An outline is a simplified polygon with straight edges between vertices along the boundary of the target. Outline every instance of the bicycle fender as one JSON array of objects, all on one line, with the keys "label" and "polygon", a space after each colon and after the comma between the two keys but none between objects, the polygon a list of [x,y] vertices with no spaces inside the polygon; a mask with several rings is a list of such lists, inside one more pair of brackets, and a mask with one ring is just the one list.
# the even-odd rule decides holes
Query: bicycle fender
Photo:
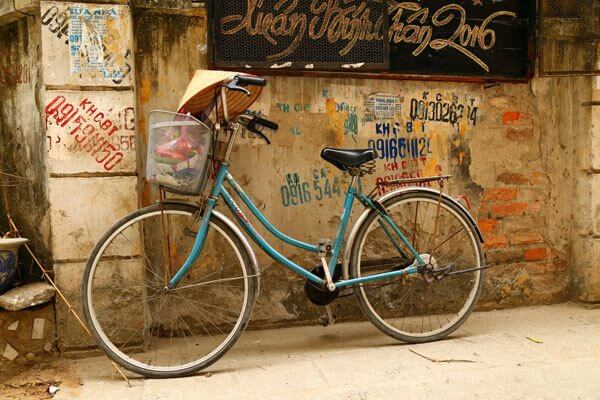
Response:
[{"label": "bicycle fender", "polygon": [[[219,211],[213,210],[212,215],[217,219],[226,224],[240,240],[247,252],[250,258],[253,274],[257,275],[257,290],[256,295],[260,295],[261,279],[261,270],[255,253],[247,239],[236,224]],[[191,205],[197,207],[197,204],[188,201],[175,199],[170,199],[168,200],[164,200],[163,203],[169,203]]]},{"label": "bicycle fender", "polygon": [[[357,235],[358,230],[367,217],[372,210],[367,208],[360,216],[352,227],[345,246],[343,256],[343,269],[342,274],[344,280],[349,279],[349,261],[351,250]],[[395,190],[380,197],[376,198],[377,202],[381,204],[390,198],[395,196],[409,193],[426,192],[439,196],[441,191],[435,189],[420,187],[409,187]],[[475,220],[464,206],[462,203],[446,194],[442,193],[442,197],[457,206],[461,210],[468,220],[473,226],[477,236],[482,244],[484,241],[483,236]]]}]

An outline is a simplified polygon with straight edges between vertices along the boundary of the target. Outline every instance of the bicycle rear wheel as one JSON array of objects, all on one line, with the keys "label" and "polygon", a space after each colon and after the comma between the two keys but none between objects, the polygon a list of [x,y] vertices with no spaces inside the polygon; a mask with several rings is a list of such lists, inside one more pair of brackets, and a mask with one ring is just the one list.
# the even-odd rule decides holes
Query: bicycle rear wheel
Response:
[{"label": "bicycle rear wheel", "polygon": [[[388,214],[428,265],[430,275],[412,274],[389,280],[358,285],[353,288],[363,312],[370,321],[386,334],[402,341],[417,343],[437,340],[455,331],[469,316],[481,291],[483,282],[483,271],[479,270],[456,273],[484,266],[484,255],[473,224],[462,209],[451,201],[433,193],[423,192],[402,193],[386,200],[383,205]],[[362,277],[416,265],[415,258],[405,245],[394,235],[395,241],[390,240],[391,229],[383,229],[378,213],[372,211],[359,228],[352,249],[350,263],[352,277]],[[453,275],[440,274],[444,269]]]},{"label": "bicycle rear wheel", "polygon": [[88,260],[83,281],[83,308],[88,325],[96,341],[109,357],[128,370],[147,377],[163,378],[188,375],[204,368],[216,361],[233,345],[247,324],[251,313],[257,282],[248,253],[234,232],[224,222],[213,215],[210,221],[209,232],[202,252],[188,273],[174,289],[166,289],[166,284],[185,260],[192,247],[198,225],[197,214],[198,208],[189,204],[168,204],[156,205],[137,211],[118,222],[101,239]]}]

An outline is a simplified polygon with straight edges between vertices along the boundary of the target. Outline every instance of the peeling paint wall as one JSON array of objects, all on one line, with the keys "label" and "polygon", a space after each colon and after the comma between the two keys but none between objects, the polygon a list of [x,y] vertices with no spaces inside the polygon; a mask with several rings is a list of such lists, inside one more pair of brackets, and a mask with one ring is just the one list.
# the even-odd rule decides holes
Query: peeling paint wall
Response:
[{"label": "peeling paint wall", "polygon": [[[379,179],[447,173],[455,176],[447,189],[453,196],[466,195],[485,236],[488,262],[500,265],[487,272],[484,293],[478,307],[485,309],[560,301],[567,298],[569,281],[567,248],[551,233],[570,230],[570,212],[564,208],[556,218],[556,206],[547,198],[561,195],[550,186],[550,166],[540,145],[554,140],[555,130],[542,131],[542,111],[530,85],[501,85],[488,88],[473,84],[435,83],[295,78],[271,78],[269,90],[255,106],[281,124],[271,148],[259,143],[239,146],[234,169],[247,178],[249,192],[259,199],[268,217],[275,221],[282,221],[286,232],[297,232],[300,237],[311,241],[333,236],[339,220],[333,213],[342,208],[342,196],[347,180],[340,172],[318,158],[321,147],[376,147],[380,156],[375,174],[365,181],[369,188]],[[381,115],[372,120],[371,105],[374,98],[398,99],[394,116]],[[285,294],[279,295],[290,303],[308,304],[301,293],[293,291],[302,285],[290,283]],[[327,184],[327,179],[334,188],[334,181],[339,181],[339,192],[318,200],[319,191],[312,188]],[[444,109],[452,107],[453,100],[463,114],[456,122],[444,121]],[[271,287],[280,287],[282,283],[266,278],[263,301],[268,303]],[[288,196],[298,185],[308,188],[308,197]],[[305,312],[291,311],[292,317],[310,318],[312,306],[308,305]],[[353,114],[358,119],[356,131],[346,129]],[[281,277],[282,273],[273,264],[266,276]],[[424,102],[428,110],[418,110]],[[313,259],[307,265],[316,265],[318,261]]]},{"label": "peeling paint wall", "polygon": [[[598,197],[594,189],[598,168],[595,154],[598,111],[580,106],[598,96],[597,82],[590,78],[534,78],[529,84],[490,84],[289,77],[269,77],[269,84],[254,107],[281,125],[270,147],[257,138],[242,137],[233,152],[233,172],[261,210],[285,232],[308,242],[335,236],[348,177],[319,157],[322,147],[375,148],[379,155],[376,172],[365,180],[366,188],[390,179],[452,173],[454,178],[446,189],[452,196],[465,195],[484,235],[488,263],[498,265],[487,272],[480,310],[564,301],[571,294],[584,301],[600,301],[599,247],[594,219]],[[47,248],[46,260],[52,258],[57,282],[79,309],[80,286],[85,262],[101,235],[122,216],[156,199],[156,191],[137,175],[144,170],[148,112],[154,109],[175,110],[195,69],[207,68],[205,9],[184,0],[165,2],[140,0],[84,3],[42,1],[36,23],[29,17],[0,29],[0,81],[6,74],[6,65],[22,65],[11,71],[8,83],[1,87],[0,149],[7,151],[18,173],[34,178],[33,185],[17,189],[16,198],[36,212],[17,215],[20,226],[42,228],[31,233],[40,249]],[[261,293],[252,316],[253,327],[314,323],[323,310],[306,300],[303,281],[256,249],[263,272]],[[61,351],[93,345],[59,301],[56,327]],[[337,318],[362,318],[352,296],[335,303]],[[320,260],[279,243],[276,247],[303,266],[317,266]],[[18,163],[18,151],[25,152],[30,163]]]},{"label": "peeling paint wall", "polygon": [[[480,309],[558,302],[568,298],[570,287],[571,208],[574,185],[572,178],[577,136],[589,126],[579,106],[590,91],[590,79],[535,78],[530,84],[481,85],[477,84],[289,77],[269,77],[269,85],[253,108],[263,112],[281,125],[270,146],[257,139],[243,138],[234,151],[233,172],[269,219],[277,222],[283,231],[310,242],[334,237],[348,177],[318,157],[322,147],[375,148],[379,154],[376,173],[366,179],[367,187],[373,187],[376,181],[447,173],[455,176],[447,190],[453,195],[466,195],[485,237],[488,262],[498,265],[487,272],[483,297],[478,304]],[[140,90],[140,130],[144,131],[144,115],[152,109],[174,109],[194,69],[206,67],[204,17],[174,16],[175,10],[161,16],[162,10],[140,9],[135,15],[137,80]],[[262,291],[253,315],[254,326],[314,321],[321,311],[304,297],[303,281],[257,250],[263,270]],[[316,258],[281,244],[276,247],[303,265],[317,266]],[[337,302],[337,315],[343,318],[360,318],[352,298]],[[148,204],[153,192],[145,185],[142,200]]]},{"label": "peeling paint wall", "polygon": [[[51,260],[49,245],[50,226],[48,216],[49,202],[47,192],[47,166],[45,154],[43,123],[40,111],[43,107],[43,94],[41,78],[41,69],[39,63],[41,59],[39,25],[34,17],[28,17],[0,27],[0,152],[7,171],[28,178],[28,182],[9,188],[8,193],[12,216],[23,235],[29,238],[33,247],[38,251],[38,255],[44,259]],[[22,272],[25,276],[30,271],[31,259],[25,254],[22,260]],[[4,216],[0,216],[2,227],[7,226]]]},{"label": "peeling paint wall", "polygon": [[[51,246],[57,283],[80,312],[80,290],[85,262],[102,234],[119,219],[137,208],[136,184],[137,167],[136,154],[137,138],[135,105],[131,9],[125,4],[93,4],[58,1],[41,1],[40,14],[45,92],[43,111],[49,179],[48,192],[50,204]],[[93,343],[84,333],[63,302],[57,302],[57,333],[60,349],[88,346]]]},{"label": "peeling paint wall", "polygon": [[[8,197],[12,216],[22,235],[30,239],[30,245],[41,259],[46,260],[46,265],[51,266],[49,204],[47,189],[47,164],[45,154],[45,138],[42,119],[43,97],[40,61],[40,35],[38,17],[23,17],[12,23],[0,26],[0,154],[7,172],[28,178],[27,182],[8,188]],[[19,312],[0,311],[0,382],[54,353],[55,329],[55,317],[54,302]],[[20,255],[20,267],[16,279],[22,282],[29,280],[38,280],[41,276],[28,253],[23,249]],[[8,226],[3,214],[3,204],[0,196],[0,226],[4,229]]]}]

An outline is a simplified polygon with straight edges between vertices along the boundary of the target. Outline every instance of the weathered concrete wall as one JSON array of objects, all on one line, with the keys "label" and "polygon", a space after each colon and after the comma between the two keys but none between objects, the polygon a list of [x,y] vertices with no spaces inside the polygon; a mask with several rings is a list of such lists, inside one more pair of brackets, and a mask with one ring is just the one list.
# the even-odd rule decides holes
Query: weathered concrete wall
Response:
[{"label": "weathered concrete wall", "polygon": [[[51,267],[49,208],[47,189],[47,170],[45,152],[45,137],[42,118],[43,100],[40,61],[40,43],[39,14],[27,17],[20,13],[20,19],[0,26],[0,154],[6,171],[27,178],[27,182],[8,188],[8,198],[12,217],[24,237],[30,238],[30,245],[41,258]],[[55,328],[54,302],[46,305],[18,312],[0,311],[0,382],[54,352]],[[30,255],[22,250],[17,278],[20,282],[40,278],[41,274],[33,264]],[[2,200],[0,200],[0,229],[7,229],[7,222],[3,215]],[[23,11],[34,12],[29,9]]]},{"label": "weathered concrete wall", "polygon": [[[50,226],[48,217],[47,172],[45,152],[45,138],[41,113],[43,106],[43,95],[40,63],[40,37],[39,24],[34,17],[24,17],[15,22],[0,27],[0,152],[6,171],[28,178],[30,180],[8,189],[8,196],[12,216],[23,235],[29,238],[32,246],[44,260],[51,260],[49,245]],[[24,275],[30,270],[31,260],[25,253],[21,264],[27,267],[22,270]],[[8,227],[2,214],[0,221],[1,227]]]},{"label": "weathered concrete wall", "polygon": [[[574,138],[587,128],[585,118],[575,111],[588,91],[589,80],[551,79],[536,78],[529,84],[480,85],[476,84],[285,77],[270,77],[268,86],[254,108],[265,113],[281,125],[270,147],[257,139],[242,139],[235,150],[233,171],[270,220],[278,222],[283,231],[310,242],[335,235],[347,177],[319,158],[320,149],[327,146],[352,147],[375,147],[380,154],[376,174],[366,179],[369,187],[379,179],[391,179],[402,176],[448,173],[456,176],[448,189],[452,195],[466,194],[485,236],[488,262],[499,265],[488,272],[479,308],[483,309],[562,301],[568,297],[571,218]],[[140,131],[145,132],[144,116],[152,109],[175,109],[192,71],[205,66],[205,24],[202,16],[163,14],[161,10],[140,9],[135,15],[137,80],[139,85]],[[311,321],[321,312],[305,298],[302,281],[258,251],[264,274],[262,292],[253,316],[256,325]],[[316,266],[319,260],[281,245],[280,249],[303,265]],[[351,299],[338,302],[338,314],[344,317],[359,317]],[[405,146],[414,139],[419,143],[414,154]],[[150,202],[151,190],[144,184],[144,203]],[[307,189],[302,197],[294,196],[297,184]],[[441,115],[431,115],[435,107],[441,108]],[[454,122],[453,109],[457,109],[460,116]]]},{"label": "weathered concrete wall", "polygon": [[[585,122],[580,135],[576,141],[577,149],[574,153],[575,157],[574,176],[576,183],[573,204],[573,223],[571,260],[573,267],[573,287],[575,297],[580,301],[600,303],[600,169],[600,157],[598,153],[600,146],[600,110],[598,106],[600,98],[600,79],[588,79],[590,89],[577,99],[582,101],[578,107],[574,107],[573,113],[581,115]],[[600,66],[600,50],[597,57]]]},{"label": "weathered concrete wall", "polygon": [[[311,243],[334,235],[348,178],[318,157],[322,147],[375,147],[380,155],[376,173],[366,180],[369,188],[378,180],[449,173],[455,177],[447,190],[454,195],[465,194],[485,236],[488,261],[498,266],[488,271],[480,309],[557,302],[569,297],[571,270],[575,271],[572,290],[581,300],[598,301],[598,235],[590,222],[595,212],[595,172],[600,170],[593,155],[598,121],[597,110],[580,106],[595,97],[592,79],[538,78],[527,84],[480,85],[476,84],[286,77],[269,77],[269,85],[254,108],[265,113],[281,125],[270,147],[258,139],[242,138],[234,152],[233,171],[269,219],[278,223],[282,230]],[[14,109],[11,98],[29,102],[16,105],[23,114],[35,108],[40,113],[19,123],[46,128],[39,135],[10,141],[27,147],[34,166],[35,191],[18,197],[35,199],[41,214],[23,216],[41,224],[40,242],[47,244],[52,255],[58,284],[79,308],[80,283],[86,259],[103,232],[123,215],[154,200],[156,192],[136,174],[144,168],[148,112],[153,109],[175,110],[194,70],[206,67],[206,17],[203,9],[184,0],[164,2],[137,0],[129,7],[126,1],[96,1],[91,4],[56,1],[41,1],[38,27],[27,45],[5,39],[0,46],[19,46],[19,57],[33,57],[28,49],[42,48],[36,59],[42,61],[35,85],[33,81],[1,89],[9,111]],[[263,269],[262,290],[253,316],[254,326],[313,322],[322,311],[305,299],[302,280],[257,251]],[[91,345],[62,303],[57,304],[57,329],[61,350]],[[337,315],[343,318],[361,318],[352,298],[337,302]],[[282,245],[279,249],[304,266],[317,266],[318,259]],[[102,57],[98,57],[85,31],[92,26],[108,33],[101,38]],[[5,37],[22,37],[30,18],[20,20]],[[38,66],[37,62],[17,59],[16,64]],[[1,121],[15,121],[14,115],[2,116]],[[86,15],[99,15],[99,23],[88,19]],[[80,35],[68,35],[69,29],[80,29]],[[31,96],[14,96],[20,89]],[[0,124],[2,138],[9,131]]]},{"label": "weathered concrete wall", "polygon": [[[44,82],[46,89],[43,112],[46,127],[49,182],[50,217],[52,228],[51,244],[57,283],[80,312],[80,290],[85,262],[99,238],[115,221],[137,208],[136,183],[136,136],[131,13],[128,6],[119,1],[102,4],[75,3],[60,1],[42,1],[40,5]],[[62,302],[57,302],[57,333],[60,349],[86,346],[92,344]]]}]

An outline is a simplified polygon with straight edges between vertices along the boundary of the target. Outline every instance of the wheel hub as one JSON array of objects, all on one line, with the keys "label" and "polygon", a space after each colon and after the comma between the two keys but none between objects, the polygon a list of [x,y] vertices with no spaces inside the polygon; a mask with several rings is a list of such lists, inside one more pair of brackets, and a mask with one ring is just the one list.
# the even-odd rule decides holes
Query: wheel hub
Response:
[{"label": "wheel hub", "polygon": [[416,267],[418,268],[419,272],[427,283],[432,283],[439,280],[444,276],[439,274],[438,263],[434,256],[429,254],[421,254],[420,256],[424,264],[419,265],[418,260],[415,260]]}]

